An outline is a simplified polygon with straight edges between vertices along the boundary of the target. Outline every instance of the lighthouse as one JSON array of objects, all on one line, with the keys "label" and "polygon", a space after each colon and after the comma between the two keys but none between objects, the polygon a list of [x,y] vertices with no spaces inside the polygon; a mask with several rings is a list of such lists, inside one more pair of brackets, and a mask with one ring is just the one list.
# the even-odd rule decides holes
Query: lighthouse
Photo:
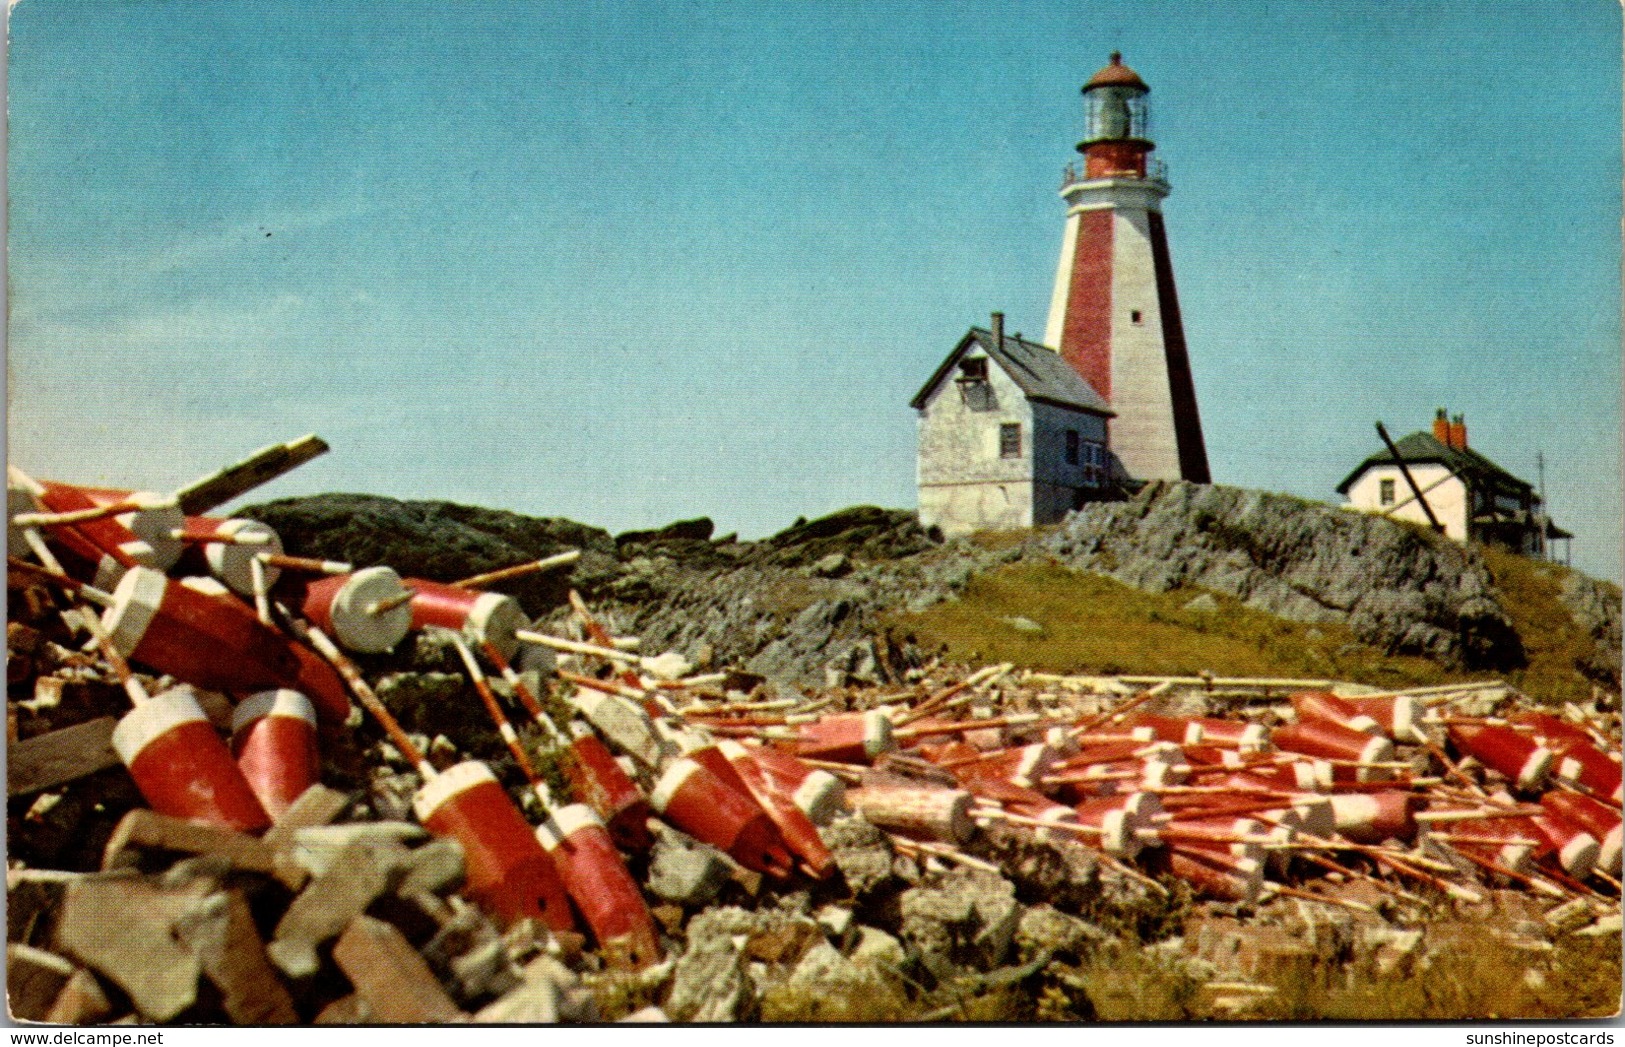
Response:
[{"label": "lighthouse", "polygon": [[1083,86],[1086,132],[1076,149],[1084,155],[1082,172],[1069,165],[1061,194],[1069,210],[1044,340],[1105,400],[1111,410],[1110,441],[1115,467],[1134,480],[1186,480],[1205,484],[1211,480],[1160,203],[1171,192],[1164,165],[1150,156],[1155,146],[1148,133],[1150,87],[1113,52],[1108,63]]}]

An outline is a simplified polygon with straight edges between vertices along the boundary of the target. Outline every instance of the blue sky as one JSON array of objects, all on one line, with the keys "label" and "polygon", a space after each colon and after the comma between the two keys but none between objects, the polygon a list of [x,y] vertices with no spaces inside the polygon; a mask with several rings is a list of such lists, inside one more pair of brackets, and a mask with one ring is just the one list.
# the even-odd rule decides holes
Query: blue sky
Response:
[{"label": "blue sky", "polygon": [[338,3],[23,0],[11,17],[9,428],[11,460],[40,475],[165,490],[265,444],[317,431],[335,450],[254,497],[341,490],[462,501],[628,529],[704,514],[750,538],[850,504],[914,505],[914,391],[967,328],[1001,309],[1013,330],[1042,333],[1063,222],[1058,179],[1082,127],[1081,85],[1114,48],[1152,85],[1153,132],[1175,188],[1164,210],[1212,467],[1217,481],[1326,499],[1353,464],[1376,449],[1375,419],[1398,435],[1427,426],[1437,405],[1466,415],[1474,446],[1531,482],[1543,451],[1549,502],[1584,570],[1620,579],[1620,6],[1607,0],[1524,3],[1260,2],[712,3]]}]

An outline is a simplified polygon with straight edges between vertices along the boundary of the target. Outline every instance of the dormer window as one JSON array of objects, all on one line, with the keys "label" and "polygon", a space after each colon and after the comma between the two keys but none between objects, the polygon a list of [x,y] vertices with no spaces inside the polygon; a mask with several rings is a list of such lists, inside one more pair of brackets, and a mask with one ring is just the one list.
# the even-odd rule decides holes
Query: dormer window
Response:
[{"label": "dormer window", "polygon": [[987,357],[978,357],[972,358],[966,357],[959,362],[960,376],[957,380],[964,382],[973,382],[986,381],[988,377],[987,362]]},{"label": "dormer window", "polygon": [[955,379],[963,401],[970,411],[991,411],[997,406],[991,385],[988,380],[988,357],[962,357],[958,365],[960,373]]}]

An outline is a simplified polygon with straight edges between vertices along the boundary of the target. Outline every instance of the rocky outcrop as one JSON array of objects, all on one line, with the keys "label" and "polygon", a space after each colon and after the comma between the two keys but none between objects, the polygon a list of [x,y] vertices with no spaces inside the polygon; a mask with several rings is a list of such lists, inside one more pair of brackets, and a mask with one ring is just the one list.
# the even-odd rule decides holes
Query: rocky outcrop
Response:
[{"label": "rocky outcrop", "polygon": [[[446,581],[579,547],[584,555],[570,571],[533,576],[501,585],[546,625],[565,625],[567,588],[579,589],[622,633],[639,635],[646,651],[676,650],[700,666],[735,666],[789,682],[823,684],[832,676],[894,681],[921,660],[921,653],[883,629],[888,615],[919,611],[957,595],[976,574],[1021,561],[1060,563],[1155,593],[1186,587],[1228,595],[1258,610],[1301,622],[1345,624],[1358,639],[1392,654],[1414,654],[1466,669],[1507,670],[1523,664],[1524,650],[1480,554],[1418,528],[1282,495],[1217,486],[1157,482],[1127,501],[1086,506],[1059,527],[992,548],[971,539],[934,543],[909,512],[863,506],[796,524],[759,542],[712,536],[713,522],[703,518],[617,536],[563,519],[540,519],[440,502],[404,502],[358,495],[333,495],[268,503],[241,512],[276,527],[290,552],[367,564],[389,563],[403,573]],[[1617,589],[1571,574],[1563,589],[1566,603],[1596,641],[1595,665],[1580,668],[1602,683],[1618,680],[1619,616]]]},{"label": "rocky outcrop", "polygon": [[1192,586],[1235,597],[1247,606],[1295,621],[1345,623],[1359,639],[1393,654],[1415,654],[1463,667],[1504,670],[1523,664],[1523,649],[1510,619],[1497,602],[1491,575],[1477,551],[1414,527],[1282,495],[1218,486],[1175,483],[1150,485],[1131,501],[1087,507],[1041,544],[1071,566],[1102,574],[1151,593]]},{"label": "rocky outcrop", "polygon": [[448,582],[555,554],[571,547],[584,551],[570,583],[557,572],[533,575],[501,584],[500,589],[516,596],[529,613],[535,614],[564,602],[568,584],[581,585],[600,575],[617,573],[616,543],[606,531],[560,518],[533,518],[514,513],[437,501],[403,501],[371,495],[331,494],[287,499],[241,508],[234,515],[261,521],[276,529],[289,553],[364,565],[387,564],[404,576]]},{"label": "rocky outcrop", "polygon": [[1617,692],[1620,686],[1622,641],[1621,618],[1621,593],[1619,587],[1568,571],[1560,582],[1559,599],[1592,641],[1592,649],[1577,659],[1576,669],[1593,682]]}]

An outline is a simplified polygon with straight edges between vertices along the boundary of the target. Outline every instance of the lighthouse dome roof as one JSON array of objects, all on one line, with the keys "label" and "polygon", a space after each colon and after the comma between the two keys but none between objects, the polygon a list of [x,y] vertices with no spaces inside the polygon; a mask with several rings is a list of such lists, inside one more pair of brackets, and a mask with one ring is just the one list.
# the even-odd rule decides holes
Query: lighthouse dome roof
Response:
[{"label": "lighthouse dome roof", "polygon": [[1084,87],[1084,91],[1106,86],[1130,86],[1145,91],[1151,90],[1134,70],[1122,63],[1122,56],[1120,52],[1113,52],[1110,56],[1110,63],[1095,74]]}]

